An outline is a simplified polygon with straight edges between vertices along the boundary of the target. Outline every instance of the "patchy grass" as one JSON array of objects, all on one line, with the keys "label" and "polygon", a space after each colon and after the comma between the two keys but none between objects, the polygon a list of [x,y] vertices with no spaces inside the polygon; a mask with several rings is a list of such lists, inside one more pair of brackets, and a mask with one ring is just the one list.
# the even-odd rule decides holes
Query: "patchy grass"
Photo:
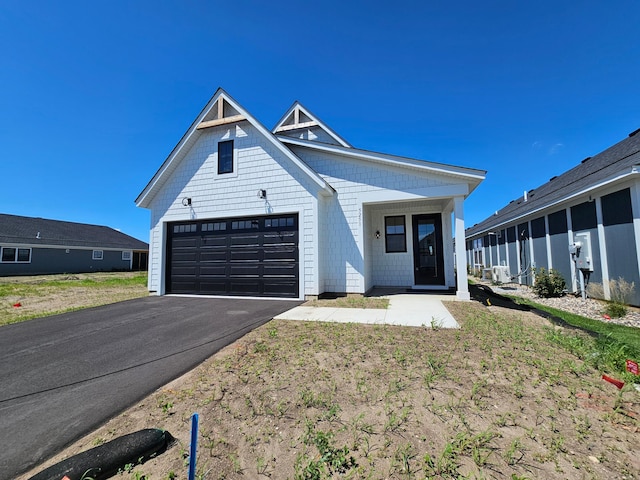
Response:
[{"label": "patchy grass", "polygon": [[568,324],[581,330],[595,334],[593,339],[571,340],[570,345],[574,352],[593,364],[597,367],[603,366],[617,373],[624,374],[625,370],[625,359],[630,358],[640,358],[640,329],[632,327],[592,319],[539,304],[529,300],[518,297],[513,297],[518,303],[531,306],[560,318]]},{"label": "patchy grass", "polygon": [[0,325],[6,325],[34,318],[45,316],[147,296],[147,272],[115,272],[113,273],[97,273],[54,275],[19,277],[0,277]]},{"label": "patchy grass", "polygon": [[376,297],[354,296],[345,296],[336,298],[312,300],[305,303],[306,306],[321,307],[348,308],[377,309],[384,309],[388,308],[389,300],[385,298]]},{"label": "patchy grass", "polygon": [[[364,479],[404,478],[409,479],[497,478],[520,479],[639,479],[640,465],[637,448],[640,443],[640,394],[629,384],[621,390],[601,380],[601,371],[568,348],[572,342],[583,341],[584,336],[565,331],[532,314],[512,311],[468,302],[447,302],[447,307],[462,326],[457,330],[313,322],[271,321],[226,348],[183,377],[167,385],[65,451],[51,462],[138,429],[152,427],[168,429],[177,439],[176,445],[160,456],[123,474],[123,478],[185,478],[191,413],[200,413],[200,427],[197,478],[208,479],[274,478],[301,479],[341,478]],[[562,335],[567,341],[557,342],[555,336]]]}]

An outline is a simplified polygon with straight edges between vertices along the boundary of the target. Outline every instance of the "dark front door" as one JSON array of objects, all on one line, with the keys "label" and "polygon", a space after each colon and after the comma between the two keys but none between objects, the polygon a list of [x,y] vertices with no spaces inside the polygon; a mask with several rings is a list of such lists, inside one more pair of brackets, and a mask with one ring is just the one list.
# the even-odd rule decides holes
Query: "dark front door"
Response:
[{"label": "dark front door", "polygon": [[413,244],[415,285],[444,285],[444,267],[442,233],[442,223],[440,214],[413,215]]}]

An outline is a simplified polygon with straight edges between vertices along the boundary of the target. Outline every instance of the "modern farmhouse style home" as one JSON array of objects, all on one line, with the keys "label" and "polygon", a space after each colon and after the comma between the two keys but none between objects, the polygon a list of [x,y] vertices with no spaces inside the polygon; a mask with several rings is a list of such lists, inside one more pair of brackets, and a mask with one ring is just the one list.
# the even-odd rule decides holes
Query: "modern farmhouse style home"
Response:
[{"label": "modern farmhouse style home", "polygon": [[464,238],[464,200],[486,176],[483,171],[362,150],[355,148],[296,101],[270,132],[221,88],[213,96],[138,197],[135,204],[151,211],[149,289],[159,294],[187,294],[290,298],[297,299],[314,298],[324,293],[364,294],[376,286],[400,286],[415,289],[456,289],[458,298],[469,299],[464,242],[457,242],[455,261],[453,235]]}]

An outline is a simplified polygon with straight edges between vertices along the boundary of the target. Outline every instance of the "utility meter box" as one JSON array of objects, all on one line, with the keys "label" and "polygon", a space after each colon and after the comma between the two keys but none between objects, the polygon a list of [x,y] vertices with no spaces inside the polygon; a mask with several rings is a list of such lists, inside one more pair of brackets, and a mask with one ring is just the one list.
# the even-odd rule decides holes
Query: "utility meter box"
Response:
[{"label": "utility meter box", "polygon": [[574,234],[574,243],[569,246],[569,250],[577,269],[593,272],[593,264],[590,232],[578,232]]}]

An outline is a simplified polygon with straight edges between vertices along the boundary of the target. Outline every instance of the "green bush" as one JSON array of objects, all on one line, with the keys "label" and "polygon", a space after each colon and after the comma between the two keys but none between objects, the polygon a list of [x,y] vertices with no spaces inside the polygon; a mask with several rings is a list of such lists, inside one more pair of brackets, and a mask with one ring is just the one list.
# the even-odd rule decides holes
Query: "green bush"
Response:
[{"label": "green bush", "polygon": [[558,271],[552,269],[548,271],[543,268],[541,268],[535,272],[535,281],[533,287],[534,292],[540,297],[546,298],[555,297],[562,297],[565,293],[566,285],[565,281]]}]

